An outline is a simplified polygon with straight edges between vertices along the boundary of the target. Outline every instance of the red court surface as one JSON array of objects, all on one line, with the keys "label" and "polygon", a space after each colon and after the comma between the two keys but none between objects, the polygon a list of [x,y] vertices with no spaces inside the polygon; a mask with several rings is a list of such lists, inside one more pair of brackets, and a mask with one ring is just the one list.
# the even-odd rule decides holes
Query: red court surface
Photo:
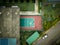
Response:
[{"label": "red court surface", "polygon": [[[23,30],[41,30],[42,26],[42,20],[41,16],[30,16],[24,15],[26,16],[22,15],[24,16],[20,16],[20,20],[22,18],[33,18],[34,20],[34,26],[32,27],[33,26],[29,27],[21,27],[20,25],[20,29]],[[24,23],[23,22],[23,24],[24,24]]]}]

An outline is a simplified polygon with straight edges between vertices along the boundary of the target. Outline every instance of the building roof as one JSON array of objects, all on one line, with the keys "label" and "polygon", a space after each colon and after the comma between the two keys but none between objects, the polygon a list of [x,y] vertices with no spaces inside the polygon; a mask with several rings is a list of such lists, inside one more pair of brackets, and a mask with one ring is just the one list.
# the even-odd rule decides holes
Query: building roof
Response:
[{"label": "building roof", "polygon": [[33,43],[39,36],[39,33],[38,32],[34,32],[26,41],[29,45]]}]

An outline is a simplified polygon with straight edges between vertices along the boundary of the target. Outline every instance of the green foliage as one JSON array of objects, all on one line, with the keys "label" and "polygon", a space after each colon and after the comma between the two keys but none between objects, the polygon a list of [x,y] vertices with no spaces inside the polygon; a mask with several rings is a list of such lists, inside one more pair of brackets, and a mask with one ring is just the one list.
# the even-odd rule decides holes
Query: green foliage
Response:
[{"label": "green foliage", "polygon": [[[58,11],[60,11],[59,9],[60,9],[60,8],[57,8],[57,7],[53,8],[51,4],[46,6],[44,6],[43,12],[44,11],[44,15],[42,16],[42,19],[43,19],[43,27],[45,31],[52,27],[54,25],[60,20],[60,15],[58,14]],[[25,43],[26,44],[25,40],[36,31],[22,31],[22,37],[21,37],[21,41],[24,42],[23,44]],[[40,33],[40,37],[43,34],[41,31],[38,31]],[[39,7],[39,11],[41,8]],[[26,9],[23,9],[26,10]],[[27,4],[28,5],[28,4]],[[24,7],[24,6],[23,6]],[[22,8],[22,7],[21,8]],[[25,7],[26,8],[26,7]]]},{"label": "green foliage", "polygon": [[35,5],[34,7],[34,3],[30,2],[29,3],[25,2],[23,3],[21,3],[15,4],[19,6],[21,11],[34,11]]},{"label": "green foliage", "polygon": [[54,9],[50,3],[50,5],[44,6],[44,10],[43,21],[43,26],[44,30],[48,30],[51,26],[55,25],[59,20],[59,14],[57,12],[59,8],[55,7]]}]

